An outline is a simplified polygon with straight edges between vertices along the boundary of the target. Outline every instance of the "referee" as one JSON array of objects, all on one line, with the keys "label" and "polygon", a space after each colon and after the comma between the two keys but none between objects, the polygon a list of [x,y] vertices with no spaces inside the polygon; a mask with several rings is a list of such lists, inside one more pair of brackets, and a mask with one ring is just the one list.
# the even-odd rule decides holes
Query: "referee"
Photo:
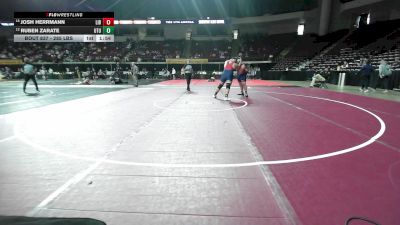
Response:
[{"label": "referee", "polygon": [[26,57],[25,59],[24,57],[24,63],[25,63],[23,67],[23,71],[22,71],[24,75],[24,79],[23,90],[25,94],[27,93],[26,90],[26,85],[31,78],[36,88],[36,91],[40,93],[35,76],[36,70],[32,64],[30,59]]},{"label": "referee", "polygon": [[187,90],[188,92],[192,91],[190,89],[191,78],[192,80],[193,69],[191,65],[189,64],[189,60],[187,60],[187,63],[184,68],[185,77],[187,84]]},{"label": "referee", "polygon": [[138,82],[138,78],[139,70],[138,65],[137,67],[133,61],[131,64],[131,69],[132,77],[133,85],[136,87],[138,87],[139,83]]}]

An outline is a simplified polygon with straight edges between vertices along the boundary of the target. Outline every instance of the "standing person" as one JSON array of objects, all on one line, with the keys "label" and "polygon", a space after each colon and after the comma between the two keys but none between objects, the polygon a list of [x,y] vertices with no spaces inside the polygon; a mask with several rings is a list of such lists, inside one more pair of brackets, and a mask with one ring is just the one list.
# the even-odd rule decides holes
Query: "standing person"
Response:
[{"label": "standing person", "polygon": [[136,87],[138,87],[138,76],[139,70],[138,65],[137,67],[133,61],[131,64],[131,69],[132,75],[133,85]]},{"label": "standing person", "polygon": [[42,66],[40,70],[40,75],[41,75],[43,80],[47,80],[47,78],[46,74],[47,76],[46,72],[47,74],[46,68],[42,65]]},{"label": "standing person", "polygon": [[81,80],[81,72],[78,66],[75,67],[75,72],[78,78],[78,80]]},{"label": "standing person", "polygon": [[95,80],[99,79],[98,78],[95,68],[92,67],[92,69],[90,75],[91,79]]},{"label": "standing person", "polygon": [[193,69],[191,65],[189,64],[189,60],[187,60],[187,63],[184,68],[185,77],[187,84],[187,90],[188,92],[192,91],[190,89],[191,78],[192,80]]},{"label": "standing person", "polygon": [[102,79],[106,79],[106,75],[105,74],[102,70],[103,69],[99,69],[97,73],[97,77]]},{"label": "standing person", "polygon": [[387,93],[389,89],[389,78],[392,73],[391,68],[384,59],[382,59],[379,66],[379,77],[383,80],[384,90],[384,91],[382,92]]},{"label": "standing person", "polygon": [[237,77],[239,84],[241,92],[241,93],[237,95],[245,95],[243,96],[248,97],[247,89],[247,85],[246,83],[248,71],[246,65],[242,63],[240,63],[238,69],[238,77]]},{"label": "standing person", "polygon": [[233,80],[233,72],[236,68],[237,64],[235,59],[228,59],[230,60],[226,60],[224,64],[224,70],[222,74],[220,79],[220,83],[217,88],[213,96],[215,98],[221,89],[224,85],[226,82],[226,91],[225,95],[224,100],[229,100],[229,95],[231,84]]},{"label": "standing person", "polygon": [[373,74],[374,70],[373,66],[370,64],[370,60],[368,59],[367,59],[364,64],[360,71],[361,79],[361,84],[360,91],[367,92],[369,92],[368,87],[370,79],[370,78]]},{"label": "standing person", "polygon": [[176,71],[174,67],[173,67],[171,72],[172,76],[172,79],[175,80],[176,78]]},{"label": "standing person", "polygon": [[31,78],[36,88],[36,91],[40,93],[35,76],[36,70],[32,64],[29,58],[24,58],[24,61],[25,63],[23,67],[24,78],[23,91],[24,93],[28,93],[26,91],[26,85]]},{"label": "standing person", "polygon": [[184,75],[184,65],[181,69],[180,76],[181,79],[183,79]]}]

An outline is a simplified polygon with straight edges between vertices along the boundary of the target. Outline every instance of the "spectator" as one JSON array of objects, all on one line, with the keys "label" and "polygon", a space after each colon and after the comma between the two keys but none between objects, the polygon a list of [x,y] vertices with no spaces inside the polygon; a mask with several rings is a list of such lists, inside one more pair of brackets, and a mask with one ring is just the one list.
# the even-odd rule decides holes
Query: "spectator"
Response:
[{"label": "spectator", "polygon": [[387,63],[386,61],[382,59],[379,66],[379,77],[383,80],[384,90],[384,91],[382,92],[387,93],[389,89],[389,77],[391,76],[392,72],[391,68]]},{"label": "spectator", "polygon": [[309,87],[312,88],[317,86],[315,85],[319,85],[318,87],[320,86],[324,88],[328,88],[326,84],[325,83],[326,79],[320,74],[318,72],[313,75],[313,76]]},{"label": "spectator", "polygon": [[106,79],[106,74],[101,70],[103,69],[99,69],[97,73],[97,77],[102,79]]},{"label": "spectator", "polygon": [[360,71],[361,79],[361,84],[360,91],[367,92],[369,91],[368,88],[369,83],[370,79],[373,74],[374,70],[373,66],[371,64],[369,59],[367,59],[364,64]]},{"label": "spectator", "polygon": [[171,75],[172,73],[172,79],[175,80],[176,78],[176,71],[174,67],[172,69]]},{"label": "spectator", "polygon": [[185,77],[187,84],[187,90],[188,92],[192,91],[190,89],[190,85],[193,73],[193,69],[191,65],[189,64],[189,60],[187,60],[187,63],[184,68]]},{"label": "spectator", "polygon": [[3,71],[4,70],[0,69],[0,80],[2,80],[6,77],[3,73]]},{"label": "spectator", "polygon": [[135,87],[138,87],[138,78],[139,70],[138,65],[137,67],[133,61],[131,64],[131,70],[133,83]]},{"label": "spectator", "polygon": [[47,73],[47,72],[44,66],[42,66],[39,73],[40,73],[40,77],[41,75],[43,80],[47,80],[47,75],[46,77]]}]

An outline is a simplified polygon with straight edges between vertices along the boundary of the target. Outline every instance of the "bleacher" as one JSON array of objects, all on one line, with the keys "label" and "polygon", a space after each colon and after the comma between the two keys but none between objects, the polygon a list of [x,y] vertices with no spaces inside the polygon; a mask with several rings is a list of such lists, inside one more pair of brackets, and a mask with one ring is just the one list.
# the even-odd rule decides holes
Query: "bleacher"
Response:
[{"label": "bleacher", "polygon": [[328,53],[334,55],[339,54],[341,49],[346,48],[350,48],[356,50],[362,49],[371,44],[383,45],[380,39],[387,36],[399,27],[400,20],[390,20],[392,21],[377,22],[361,28],[353,30],[342,42],[338,43],[335,48]]},{"label": "bleacher", "polygon": [[[338,70],[339,65],[341,70],[346,71],[357,71],[360,69],[362,60],[367,58],[371,60],[373,66],[378,67],[381,59],[385,59],[394,70],[400,70],[400,63],[399,65],[400,58],[399,52],[400,46],[400,27],[399,29],[400,20],[394,20],[392,21],[378,22],[353,31],[347,35],[347,30],[338,31],[323,37],[308,35],[298,38],[290,51],[284,57],[280,58],[277,62],[271,69],[271,71],[300,70],[312,71],[327,70],[334,71]],[[325,52],[325,49],[330,51]]]},{"label": "bleacher", "polygon": [[226,59],[227,57],[231,57],[232,51],[232,46],[231,42],[222,40],[223,41],[194,41],[192,44],[192,58],[208,58],[208,59],[213,61],[217,60],[222,61]]},{"label": "bleacher", "polygon": [[381,59],[385,59],[391,67],[395,70],[400,70],[400,64],[399,66],[400,58],[400,42],[398,37],[400,32],[397,29],[389,33],[390,34],[386,36],[380,37],[378,41],[374,42],[369,45],[366,45],[362,48],[354,49],[350,47],[341,48],[337,54],[335,49],[335,51],[323,56],[316,57],[304,68],[307,70],[321,70],[327,68],[331,70],[337,70],[337,67],[344,65],[340,70],[347,71],[356,71],[360,69],[362,60],[368,58],[370,59],[373,66],[377,68],[379,65]]},{"label": "bleacher", "polygon": [[[377,68],[381,59],[387,60],[394,70],[400,70],[400,38],[400,30],[398,26],[399,20],[380,22],[349,32],[347,30],[340,30],[321,37],[312,34],[298,36],[294,33],[271,35],[260,34],[254,35],[247,34],[242,36],[236,47],[233,41],[223,40],[192,41],[189,55],[193,58],[206,58],[212,61],[222,61],[233,56],[234,48],[237,47],[238,54],[246,61],[273,60],[276,64],[269,70],[274,71],[297,70],[313,71],[326,69],[336,71],[339,65],[345,65],[340,70],[351,71],[359,70],[362,59],[369,58]],[[0,46],[0,59],[21,59],[27,56],[38,62],[51,62],[55,63],[68,62],[128,62],[132,61],[139,62],[165,62],[165,58],[184,58],[185,42],[180,40],[150,41],[138,41],[128,40],[124,42],[103,43],[21,43],[3,42]]]},{"label": "bleacher", "polygon": [[292,32],[287,34],[265,35],[247,35],[243,36],[243,40],[241,44],[240,53],[245,59],[250,61],[253,60],[269,60],[272,58],[276,58],[282,50],[283,50],[293,42],[296,36]]},{"label": "bleacher", "polygon": [[302,36],[297,36],[293,45],[289,52],[285,56],[278,60],[276,64],[270,69],[273,71],[294,70],[298,70],[304,68],[308,61],[318,54],[324,49],[328,47],[347,34],[348,30],[341,30],[321,37],[311,34],[306,35]]}]

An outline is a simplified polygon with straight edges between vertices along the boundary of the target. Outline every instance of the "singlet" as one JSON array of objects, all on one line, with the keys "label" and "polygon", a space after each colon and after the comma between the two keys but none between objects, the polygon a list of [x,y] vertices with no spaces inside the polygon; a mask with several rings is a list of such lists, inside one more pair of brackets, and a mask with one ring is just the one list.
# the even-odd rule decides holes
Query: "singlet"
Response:
[{"label": "singlet", "polygon": [[234,62],[228,61],[228,62],[224,68],[224,70],[234,70],[233,66],[234,64]]},{"label": "singlet", "polygon": [[240,64],[239,67],[238,74],[240,75],[247,74],[247,70],[245,66],[243,65],[245,64]]}]

